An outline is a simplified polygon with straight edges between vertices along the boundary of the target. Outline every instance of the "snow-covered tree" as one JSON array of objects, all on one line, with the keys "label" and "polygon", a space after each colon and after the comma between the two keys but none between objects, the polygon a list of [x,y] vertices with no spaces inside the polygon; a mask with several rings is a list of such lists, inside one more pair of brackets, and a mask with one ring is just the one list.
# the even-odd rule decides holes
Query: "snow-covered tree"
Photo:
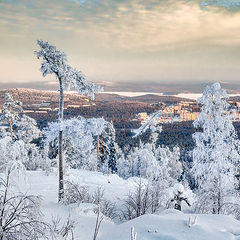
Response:
[{"label": "snow-covered tree", "polygon": [[59,133],[59,139],[58,141],[59,145],[58,149],[59,163],[59,189],[58,198],[60,202],[63,198],[64,192],[63,169],[63,156],[62,152],[63,136],[63,131],[61,127],[61,124],[63,120],[64,90],[69,90],[67,89],[73,88],[77,90],[81,94],[86,94],[92,98],[94,98],[94,93],[102,89],[94,84],[89,83],[81,71],[75,69],[70,66],[67,62],[67,58],[65,53],[57,50],[55,46],[51,45],[47,42],[40,40],[36,41],[40,47],[40,50],[36,52],[37,57],[42,59],[41,67],[41,71],[44,77],[48,74],[54,74],[59,82],[59,126],[60,124]]},{"label": "snow-covered tree", "polygon": [[5,103],[3,104],[1,118],[0,118],[2,122],[5,122],[9,124],[11,138],[13,138],[13,124],[14,124],[20,119],[23,112],[22,105],[23,104],[19,101],[14,100],[12,95],[10,93],[6,93],[5,96]]},{"label": "snow-covered tree", "polygon": [[[10,93],[6,93],[5,96],[5,102],[3,105],[3,109],[0,118],[3,123],[8,123],[10,127],[9,128],[11,138],[15,141],[16,140],[22,140],[26,143],[29,143],[34,139],[40,138],[41,132],[37,126],[37,124],[35,120],[23,114],[22,103],[22,102],[14,100],[12,95]],[[6,131],[7,130],[2,129],[2,137],[7,136]]]},{"label": "snow-covered tree", "polygon": [[105,163],[108,172],[115,173],[117,173],[117,156],[119,151],[117,143],[115,141],[115,130],[112,122],[108,122],[105,130],[99,139],[100,143],[100,159],[102,156],[103,160],[103,164]]},{"label": "snow-covered tree", "polygon": [[[4,103],[3,112],[1,116],[2,123],[9,123],[10,128],[1,128],[0,145],[0,149],[2,149],[1,160],[2,163],[21,161],[27,169],[31,170],[35,170],[40,167],[46,169],[47,166],[43,166],[47,163],[47,158],[43,157],[38,145],[32,143],[33,139],[37,139],[41,136],[41,132],[39,129],[35,120],[23,114],[22,105],[21,101],[15,101],[10,93],[6,93],[6,102]],[[8,137],[11,136],[11,138]]]},{"label": "snow-covered tree", "polygon": [[236,179],[235,175],[240,159],[238,145],[239,147],[239,142],[232,121],[234,118],[234,114],[230,110],[230,106],[226,101],[228,97],[226,91],[222,89],[219,83],[215,83],[210,86],[205,87],[202,98],[198,99],[198,103],[202,104],[202,110],[199,116],[194,123],[195,128],[203,129],[193,134],[196,145],[193,151],[193,166],[192,171],[195,178],[199,200],[198,211],[205,212],[211,212],[217,214],[222,213],[225,203],[231,201],[236,185]]},{"label": "snow-covered tree", "polygon": [[1,151],[0,160],[0,164],[1,168],[5,169],[8,164],[17,162],[26,161],[27,159],[27,154],[24,147],[24,142],[22,141],[17,141],[13,142],[10,136],[3,137],[5,138],[0,139],[0,153]]},{"label": "snow-covered tree", "polygon": [[16,122],[16,128],[15,135],[17,139],[22,140],[26,143],[30,143],[32,140],[37,139],[41,136],[41,132],[39,128],[37,126],[37,122],[32,118],[28,116],[24,115]]},{"label": "snow-covered tree", "polygon": [[[178,147],[174,147],[172,152],[166,147],[157,146],[157,140],[159,135],[162,131],[162,127],[159,123],[159,118],[161,115],[161,111],[158,111],[150,116],[148,120],[142,124],[142,126],[136,130],[132,131],[135,133],[134,137],[139,136],[148,130],[150,130],[149,142],[145,144],[140,143],[139,149],[135,148],[133,152],[128,156],[129,162],[134,165],[137,164],[132,162],[135,157],[132,156],[136,155],[139,156],[137,163],[142,159],[148,160],[153,163],[156,161],[157,164],[154,164],[155,168],[152,172],[152,179],[160,181],[163,188],[167,188],[178,181],[182,173],[182,165],[179,159],[180,155],[180,151]],[[132,170],[137,167],[136,166],[131,168]],[[137,168],[141,166],[139,165]],[[152,157],[149,156],[152,155]]]},{"label": "snow-covered tree", "polygon": [[127,161],[128,165],[126,169],[127,170],[126,175],[126,177],[130,177],[137,176],[150,179],[154,179],[158,178],[159,172],[159,168],[160,166],[157,161],[152,150],[148,148],[146,148],[144,144],[140,142],[140,146],[133,149],[132,150],[127,157]]},{"label": "snow-covered tree", "polygon": [[[108,123],[102,118],[98,118],[86,119],[82,117],[78,117],[70,119],[64,120],[63,119],[61,128],[65,137],[63,144],[63,152],[65,155],[66,161],[69,166],[73,168],[84,168],[90,170],[97,170],[98,161],[97,157],[96,146],[96,140],[97,136],[102,134]],[[60,126],[57,122],[53,122],[44,130],[45,142],[48,145],[54,142],[58,147],[58,143],[55,141],[58,141],[57,137]]]},{"label": "snow-covered tree", "polygon": [[179,180],[181,176],[183,171],[181,162],[179,161],[180,155],[180,151],[178,147],[174,147],[172,151],[167,147],[162,147],[160,146],[154,150],[154,155],[161,167],[160,168],[161,173],[159,173],[159,176],[161,176],[161,181],[165,182],[170,186],[171,186]]},{"label": "snow-covered tree", "polygon": [[97,167],[98,171],[100,171],[104,173],[109,173],[108,164],[109,154],[109,150],[107,144],[107,140],[108,140],[106,136],[106,132],[104,130],[103,135],[99,136],[97,136],[97,144],[96,142],[97,148],[97,159],[98,157],[97,163],[98,161]]}]

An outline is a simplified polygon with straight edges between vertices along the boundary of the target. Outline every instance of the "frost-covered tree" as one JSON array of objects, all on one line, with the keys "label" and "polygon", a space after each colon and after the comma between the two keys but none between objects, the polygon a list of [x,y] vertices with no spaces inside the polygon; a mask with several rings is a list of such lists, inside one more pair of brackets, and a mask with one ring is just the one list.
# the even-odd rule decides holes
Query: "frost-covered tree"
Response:
[{"label": "frost-covered tree", "polygon": [[23,114],[22,105],[21,101],[15,101],[10,93],[6,93],[6,101],[4,104],[4,109],[2,114],[1,119],[3,123],[9,123],[10,127],[7,129],[1,128],[0,144],[0,148],[2,152],[0,160],[3,164],[8,162],[21,161],[25,165],[26,169],[35,170],[40,167],[41,168],[46,169],[47,158],[43,157],[42,153],[39,148],[36,144],[32,143],[33,140],[37,139],[41,136],[41,132],[37,126],[37,124],[35,120]]},{"label": "frost-covered tree", "polygon": [[9,124],[11,138],[13,138],[13,124],[14,124],[20,119],[23,112],[22,105],[23,104],[19,101],[15,101],[10,93],[6,93],[5,96],[5,103],[3,104],[1,117],[0,118],[2,122],[5,122]]},{"label": "frost-covered tree", "polygon": [[0,160],[0,164],[3,169],[8,165],[11,163],[13,164],[17,162],[23,163],[28,161],[28,155],[25,147],[25,143],[21,140],[17,141],[12,141],[11,137],[8,136],[1,139],[0,140],[0,153],[1,151]]},{"label": "frost-covered tree", "polygon": [[99,136],[97,136],[97,144],[96,142],[97,148],[97,163],[98,161],[97,167],[98,171],[100,171],[104,173],[108,173],[109,171],[108,167],[109,151],[107,144],[107,141],[106,132],[104,131],[103,135]]},{"label": "frost-covered tree", "polygon": [[[63,119],[61,128],[65,137],[63,143],[63,152],[65,156],[68,165],[73,168],[84,168],[90,170],[97,170],[98,159],[97,158],[96,145],[95,143],[97,136],[102,134],[108,123],[102,118],[98,118],[86,119],[82,117],[78,117],[70,119],[64,120]],[[60,125],[56,122],[52,122],[44,131],[45,141],[46,145],[51,144],[54,148],[53,144],[58,147],[58,140],[57,136],[59,131]]]},{"label": "frost-covered tree", "polygon": [[[132,166],[132,174],[136,175],[136,168],[139,169],[140,167],[139,162],[146,160],[146,163],[148,160],[150,165],[154,163],[155,169],[152,169],[151,175],[151,179],[161,182],[161,187],[166,188],[173,185],[180,177],[182,173],[182,165],[179,159],[180,155],[180,151],[178,147],[174,147],[172,152],[166,147],[157,146],[157,140],[159,135],[162,131],[162,127],[159,123],[159,118],[161,115],[161,111],[158,111],[150,116],[148,120],[142,124],[142,126],[136,130],[132,131],[135,133],[134,137],[139,136],[148,130],[150,130],[149,142],[145,144],[140,143],[139,149],[135,148],[133,152],[128,156],[128,160]],[[134,156],[138,156],[138,160],[133,160],[137,158]],[[143,169],[140,171],[144,171]],[[144,165],[147,166],[147,164]]]},{"label": "frost-covered tree", "polygon": [[139,147],[136,147],[130,151],[129,155],[127,156],[127,160],[128,166],[126,166],[126,170],[127,172],[125,173],[126,177],[131,177],[136,176],[151,179],[157,179],[160,171],[159,166],[160,168],[160,166],[157,161],[152,150],[148,148],[141,142]]},{"label": "frost-covered tree", "polygon": [[161,181],[166,183],[170,186],[177,182],[180,178],[182,174],[183,171],[181,162],[179,161],[180,155],[180,149],[177,147],[173,147],[172,151],[167,147],[162,147],[160,146],[154,150],[154,155],[161,167],[160,168],[161,173],[159,173],[159,176],[161,176]]},{"label": "frost-covered tree", "polygon": [[[3,123],[8,123],[9,125],[9,129],[11,138],[15,141],[17,140],[21,140],[25,142],[25,143],[29,143],[34,139],[40,138],[41,132],[37,126],[37,124],[35,120],[23,114],[22,103],[22,102],[14,100],[12,95],[10,93],[6,93],[5,96],[5,102],[3,105],[3,109],[0,118]],[[6,131],[7,130],[2,129],[2,137],[7,136]]]},{"label": "frost-covered tree", "polygon": [[41,67],[41,71],[44,77],[48,74],[54,74],[59,82],[59,126],[60,124],[59,133],[59,138],[58,142],[59,144],[58,150],[59,162],[59,189],[58,198],[60,202],[63,198],[64,193],[63,170],[63,156],[62,152],[63,136],[63,131],[61,127],[61,124],[63,120],[64,90],[69,90],[67,89],[73,88],[77,90],[81,94],[86,94],[92,98],[94,98],[94,92],[99,91],[101,88],[93,84],[88,82],[82,72],[71,67],[67,62],[67,58],[65,53],[57,50],[55,46],[51,45],[47,42],[39,40],[37,42],[40,47],[40,50],[36,52],[37,57],[42,59]]},{"label": "frost-covered tree", "polygon": [[240,160],[238,147],[239,143],[232,121],[234,119],[234,115],[230,110],[230,106],[226,101],[228,97],[226,91],[222,89],[219,83],[215,83],[210,86],[205,87],[202,98],[198,99],[198,103],[202,104],[202,110],[199,116],[194,123],[195,128],[203,129],[193,134],[196,145],[193,151],[193,166],[192,171],[195,178],[199,200],[198,211],[205,212],[211,212],[216,214],[223,213],[226,202],[231,202],[236,185],[236,177],[235,179],[236,170]]},{"label": "frost-covered tree", "polygon": [[99,153],[102,164],[106,165],[105,168],[107,168],[107,171],[113,173],[117,173],[117,156],[119,152],[119,148],[116,142],[115,141],[115,130],[112,122],[108,122],[107,125],[107,126],[100,138],[98,137],[99,142],[98,145],[100,145],[99,148]]},{"label": "frost-covered tree", "polygon": [[28,116],[24,115],[16,122],[15,126],[16,130],[15,131],[15,135],[18,140],[22,140],[26,143],[30,143],[32,140],[37,139],[41,136],[41,132],[39,128],[37,126],[37,122],[32,118]]}]

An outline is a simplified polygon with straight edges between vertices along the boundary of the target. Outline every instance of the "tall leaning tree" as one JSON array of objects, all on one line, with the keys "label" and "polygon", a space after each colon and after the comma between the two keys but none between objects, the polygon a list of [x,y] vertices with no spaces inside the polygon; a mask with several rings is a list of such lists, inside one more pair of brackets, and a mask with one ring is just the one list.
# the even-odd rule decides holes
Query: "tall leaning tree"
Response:
[{"label": "tall leaning tree", "polygon": [[69,66],[67,62],[67,57],[65,53],[56,49],[56,47],[48,43],[41,40],[37,40],[40,50],[35,52],[38,59],[42,59],[41,70],[43,77],[49,74],[54,74],[59,82],[59,119],[58,117],[59,125],[59,145],[58,149],[59,161],[59,182],[58,201],[62,200],[64,196],[64,192],[63,155],[63,131],[62,127],[63,117],[64,93],[64,90],[75,89],[81,94],[85,94],[94,99],[94,93],[100,91],[101,89],[100,87],[92,83],[89,83],[82,73],[82,72]]}]

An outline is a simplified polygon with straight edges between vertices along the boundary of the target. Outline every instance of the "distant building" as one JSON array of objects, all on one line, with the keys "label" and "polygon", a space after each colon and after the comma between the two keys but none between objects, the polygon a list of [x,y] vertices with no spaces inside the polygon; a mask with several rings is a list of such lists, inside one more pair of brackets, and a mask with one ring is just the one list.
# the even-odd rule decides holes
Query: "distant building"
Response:
[{"label": "distant building", "polygon": [[51,111],[53,109],[51,108],[39,108],[40,111]]},{"label": "distant building", "polygon": [[34,113],[36,111],[32,110],[25,110],[22,112],[27,113]]},{"label": "distant building", "polygon": [[140,121],[144,121],[147,117],[148,116],[146,112],[141,112],[137,114],[136,118]]},{"label": "distant building", "polygon": [[200,113],[201,112],[194,112],[182,111],[180,114],[180,119],[183,121],[193,121],[198,118],[198,117]]},{"label": "distant building", "polygon": [[80,108],[80,105],[69,105],[66,107],[71,108]]}]

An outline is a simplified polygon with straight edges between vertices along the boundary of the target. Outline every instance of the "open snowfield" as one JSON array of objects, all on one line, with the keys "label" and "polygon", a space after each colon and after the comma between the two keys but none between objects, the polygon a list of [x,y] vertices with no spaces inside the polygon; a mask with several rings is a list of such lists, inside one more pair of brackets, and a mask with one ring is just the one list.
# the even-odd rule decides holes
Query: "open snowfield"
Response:
[{"label": "open snowfield", "polygon": [[[98,238],[100,240],[126,240],[130,239],[130,230],[133,225],[137,233],[137,240],[234,240],[240,240],[240,222],[229,216],[217,215],[207,215],[185,214],[172,209],[162,211],[159,215],[145,215],[130,221],[120,224],[113,223],[111,220],[105,219],[101,226]],[[67,206],[62,205],[57,203],[57,174],[53,172],[48,175],[41,171],[28,171],[25,176],[16,180],[18,189],[29,194],[41,195],[43,199],[43,212],[47,221],[49,221],[53,218],[61,218],[63,221],[67,219],[70,213],[71,218],[76,221],[76,226],[74,231],[76,240],[92,240],[95,225],[96,215],[94,212],[95,206],[92,204],[86,203],[78,205],[74,204]],[[105,197],[110,200],[118,204],[126,195],[129,191],[133,190],[136,185],[136,178],[131,178],[127,180],[122,179],[116,175],[112,175],[108,176],[101,173],[91,172],[83,170],[69,170],[67,178],[72,178],[77,182],[93,191],[100,186],[104,189]],[[188,226],[189,216],[193,222],[196,215],[197,217],[196,224],[191,227]]]}]

